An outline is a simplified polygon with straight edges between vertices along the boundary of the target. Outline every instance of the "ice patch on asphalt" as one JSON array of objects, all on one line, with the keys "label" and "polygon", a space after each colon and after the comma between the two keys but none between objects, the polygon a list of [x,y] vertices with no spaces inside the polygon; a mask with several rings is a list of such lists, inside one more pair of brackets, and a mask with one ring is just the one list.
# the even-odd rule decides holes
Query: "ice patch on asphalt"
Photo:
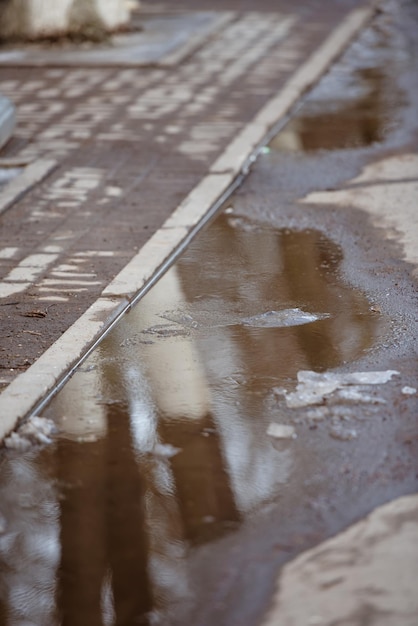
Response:
[{"label": "ice patch on asphalt", "polygon": [[[189,312],[178,310],[165,312],[159,315],[166,323],[154,325],[141,331],[142,335],[152,335],[154,339],[175,338],[187,338],[195,331],[232,326],[243,326],[255,328],[283,328],[303,325],[330,318],[330,313],[311,313],[298,308],[288,308],[281,310],[272,310],[245,317],[239,316],[230,311],[208,310]],[[136,340],[131,338],[130,344]]]},{"label": "ice patch on asphalt", "polygon": [[250,326],[258,328],[265,328],[286,327],[302,325],[329,318],[331,314],[325,313],[316,314],[306,312],[298,308],[291,308],[279,311],[270,311],[257,315],[242,319],[242,324],[246,326]]},{"label": "ice patch on asphalt", "polygon": [[270,423],[266,434],[276,439],[295,439],[297,436],[294,427],[290,425],[286,425],[277,423]]},{"label": "ice patch on asphalt", "polygon": [[332,373],[330,372],[320,373],[302,370],[297,375],[298,383],[295,391],[289,393],[284,390],[284,394],[287,406],[290,408],[300,408],[310,406],[319,405],[337,391],[339,399],[356,403],[361,402],[369,403],[376,401],[374,397],[369,395],[363,388],[364,386],[384,384],[391,380],[393,376],[398,376],[400,373],[394,370],[361,372],[345,374]]},{"label": "ice patch on asphalt", "polygon": [[[374,413],[387,401],[378,395],[370,391],[373,386],[382,385],[387,383],[400,373],[394,370],[359,372],[344,374],[329,372],[321,373],[303,370],[298,372],[297,378],[298,382],[295,390],[290,392],[283,388],[274,388],[273,392],[276,403],[278,396],[283,398],[286,406],[291,412],[289,416],[294,424],[307,424],[312,429],[317,429],[322,422],[326,423],[325,427],[332,438],[344,441],[349,441],[357,438],[358,432],[351,421],[361,422]],[[271,424],[268,429],[267,434],[273,437],[277,427],[277,438],[285,438],[286,432],[296,434],[295,428],[291,431],[292,426],[284,426],[280,424]]]}]

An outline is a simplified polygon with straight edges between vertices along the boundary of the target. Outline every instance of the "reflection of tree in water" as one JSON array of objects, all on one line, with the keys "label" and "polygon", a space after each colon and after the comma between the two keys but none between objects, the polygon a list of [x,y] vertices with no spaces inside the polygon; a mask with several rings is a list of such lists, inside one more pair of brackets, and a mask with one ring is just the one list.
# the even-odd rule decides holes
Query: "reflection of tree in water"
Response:
[{"label": "reflection of tree in water", "polygon": [[59,561],[59,510],[57,504],[57,490],[53,479],[54,473],[54,457],[51,449],[47,448],[40,453],[36,451],[30,451],[24,454],[20,451],[2,451],[0,462],[0,523],[2,527],[0,533],[0,626],[28,623],[56,625],[57,617],[54,596],[56,589],[56,571]]},{"label": "reflection of tree in water", "polygon": [[[168,392],[174,381],[160,381],[165,358],[179,357],[175,341],[168,338],[154,346],[148,344],[140,360],[136,348],[126,350],[124,359],[115,359],[122,337],[130,336],[126,327],[120,336],[116,333],[100,347],[100,386],[109,402],[104,405],[106,428],[102,427],[97,441],[81,444],[74,441],[59,441],[57,454],[63,497],[61,508],[61,535],[62,551],[59,600],[64,623],[72,624],[82,617],[90,624],[146,624],[157,615],[164,616],[166,604],[179,615],[187,608],[190,594],[184,563],[186,545],[210,540],[229,529],[223,524],[237,521],[238,515],[223,464],[219,441],[204,393],[201,408],[189,406],[196,390],[186,389],[178,395],[172,415],[161,410],[159,404],[166,408],[175,397]],[[75,376],[63,396],[57,398],[55,410],[69,405],[64,396],[83,391]],[[154,447],[166,443],[180,449],[174,457],[154,455]],[[140,308],[128,316],[132,332],[141,330]],[[140,372],[147,368],[148,379]]]},{"label": "reflection of tree in water", "polygon": [[[223,215],[192,246],[182,259],[126,318],[123,325],[103,343],[89,384],[77,373],[48,410],[50,416],[67,416],[62,424],[64,437],[49,453],[48,470],[43,469],[42,455],[33,458],[33,479],[38,482],[39,501],[34,508],[31,526],[61,541],[61,555],[48,563],[46,578],[54,582],[49,590],[51,625],[55,622],[54,594],[64,624],[148,624],[158,613],[163,620],[167,607],[175,616],[185,615],[193,602],[187,564],[188,549],[218,538],[241,522],[247,513],[276,496],[280,484],[287,482],[292,464],[291,451],[276,451],[264,433],[270,416],[266,414],[265,394],[277,381],[294,377],[300,368],[327,368],[354,356],[370,344],[375,320],[368,315],[366,298],[340,283],[337,272],[342,258],[340,249],[315,231],[298,233],[261,227]],[[219,325],[199,329],[195,334],[151,339],[140,331],[159,320],[159,314],[180,306],[197,310],[212,306],[219,311]],[[222,325],[224,312],[244,317],[265,311],[298,306],[308,311],[331,313],[331,319],[291,328],[251,328],[238,324]],[[171,458],[153,454],[155,444],[169,444],[181,450]],[[139,336],[147,341],[135,343],[118,354],[122,340]],[[42,498],[55,512],[55,518],[46,520]],[[91,392],[102,394],[105,404],[97,404]],[[303,465],[314,466],[306,449]],[[88,434],[93,440],[80,443],[77,436]],[[29,579],[36,566],[28,565]],[[55,469],[60,495],[56,490]]]},{"label": "reflection of tree in water", "polygon": [[[266,406],[266,397],[275,385],[288,385],[300,369],[324,370],[356,357],[373,342],[376,322],[370,311],[366,297],[341,283],[338,273],[342,257],[341,249],[315,230],[299,232],[262,226],[228,214],[219,217],[191,246],[177,264],[190,313],[203,319],[205,310],[211,310],[212,323],[198,332],[197,343],[206,371],[210,387],[216,390],[213,398],[214,416],[221,438],[227,469],[238,509],[244,514],[277,496],[280,484],[288,481],[293,462],[289,449],[281,452],[274,450],[265,434],[271,416]],[[231,317],[245,317],[273,310],[281,310],[297,307],[311,313],[329,313],[330,318],[299,326],[274,328],[252,328],[238,323],[230,325]],[[304,449],[304,462],[309,466],[310,449]],[[218,311],[218,323],[213,323],[213,311]]]},{"label": "reflection of tree in water", "polygon": [[[148,624],[147,614],[152,608],[153,602],[147,570],[148,560],[148,544],[145,520],[145,495],[146,485],[137,465],[131,439],[129,415],[113,404],[107,408],[107,436],[93,443],[60,442],[57,449],[60,478],[63,484],[61,508],[61,538],[62,552],[60,572],[60,603],[63,614],[63,624],[80,624],[80,616],[89,624],[102,626],[102,612],[107,608],[115,617],[114,624]],[[111,599],[105,597],[106,592],[111,594]]]},{"label": "reflection of tree in water", "polygon": [[227,307],[246,315],[295,307],[314,313],[329,313],[331,318],[300,326],[268,329],[234,328],[229,335],[242,354],[242,368],[255,376],[294,378],[299,369],[308,368],[319,370],[329,368],[356,357],[373,342],[377,320],[369,313],[369,304],[364,295],[344,284],[339,277],[339,267],[342,260],[342,250],[316,230],[302,231],[279,230],[252,224],[246,220],[222,215],[199,239],[179,262],[179,270],[188,300],[195,303],[196,308],[207,305],[199,299],[203,293],[207,301],[212,298],[221,299],[220,312]]},{"label": "reflection of tree in water", "polygon": [[181,450],[171,461],[177,500],[184,530],[185,539],[193,545],[212,540],[220,536],[240,520],[222,453],[221,442],[212,415],[208,413],[196,421],[187,419],[187,414],[182,421],[170,419],[170,415],[162,418],[159,425],[162,440],[168,442]]},{"label": "reflection of tree in water", "polygon": [[374,319],[368,313],[369,303],[363,295],[341,284],[338,275],[339,267],[343,257],[340,248],[316,231],[286,232],[281,235],[280,242],[284,280],[289,294],[294,301],[313,311],[324,311],[331,314],[331,318],[295,328],[295,336],[306,357],[306,367],[319,371],[338,366],[341,362],[354,358],[356,354],[345,353],[343,342],[347,335],[358,339],[354,344],[355,348],[359,353],[369,347],[373,334]]},{"label": "reflection of tree in water", "polygon": [[399,94],[389,93],[387,86],[388,82],[384,72],[380,68],[372,67],[358,70],[358,85],[365,90],[365,95],[353,100],[348,88],[341,100],[331,101],[335,109],[330,109],[329,105],[321,100],[308,102],[306,106],[306,113],[296,116],[285,129],[272,140],[271,144],[274,149],[311,152],[318,150],[332,150],[366,146],[383,140],[387,129],[387,122],[394,104],[391,100],[400,98]]}]

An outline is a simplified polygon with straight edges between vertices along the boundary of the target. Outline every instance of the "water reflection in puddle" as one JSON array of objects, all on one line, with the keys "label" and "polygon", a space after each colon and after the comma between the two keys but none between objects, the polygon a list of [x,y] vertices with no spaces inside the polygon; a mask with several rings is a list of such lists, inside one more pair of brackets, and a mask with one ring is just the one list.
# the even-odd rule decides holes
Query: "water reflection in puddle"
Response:
[{"label": "water reflection in puddle", "polygon": [[279,445],[266,434],[272,417],[267,401],[274,386],[292,383],[300,369],[324,370],[357,358],[375,342],[381,323],[364,295],[346,286],[338,276],[343,252],[317,231],[296,232],[257,225],[234,215],[223,214],[193,243],[183,257],[121,322],[44,412],[56,422],[60,434],[52,447],[17,455],[10,452],[3,456],[0,483],[2,507],[0,550],[7,567],[2,578],[2,623],[19,623],[20,616],[30,616],[33,624],[115,624],[190,623],[188,616],[202,593],[189,568],[201,545],[215,545],[223,537],[235,532],[256,511],[281,497],[283,488],[298,475],[309,476],[314,466],[295,468],[295,455],[306,454],[305,444],[287,441]]},{"label": "water reflection in puddle", "polygon": [[319,89],[318,95],[314,93],[303,108],[301,113],[291,120],[283,131],[273,138],[270,144],[271,149],[288,152],[311,152],[319,150],[338,150],[364,147],[382,141],[393,126],[394,111],[399,109],[403,95],[391,85],[384,70],[378,67],[361,68],[350,77],[350,81],[339,86],[340,91],[334,88],[331,99],[327,93],[324,100]]}]

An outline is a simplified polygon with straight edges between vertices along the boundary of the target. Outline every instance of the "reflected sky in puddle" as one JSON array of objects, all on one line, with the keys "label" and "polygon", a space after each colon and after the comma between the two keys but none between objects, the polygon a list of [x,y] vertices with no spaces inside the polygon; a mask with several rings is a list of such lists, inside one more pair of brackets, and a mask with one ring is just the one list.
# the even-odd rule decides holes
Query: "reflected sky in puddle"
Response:
[{"label": "reflected sky in puddle", "polygon": [[293,441],[273,442],[266,432],[272,417],[271,390],[281,384],[291,385],[300,369],[321,371],[354,359],[372,346],[382,327],[381,317],[372,312],[365,296],[344,284],[338,275],[343,252],[317,231],[274,230],[226,212],[193,242],[182,258],[120,323],[43,413],[55,421],[59,432],[54,446],[20,455],[9,452],[3,457],[0,480],[2,507],[0,549],[8,571],[2,582],[3,622],[7,603],[11,624],[29,614],[33,623],[93,625],[171,623],[169,614],[177,624],[187,617],[198,595],[189,565],[195,551],[234,532],[256,511],[275,502],[294,475],[310,476],[311,467],[295,465],[295,445],[301,445]]}]

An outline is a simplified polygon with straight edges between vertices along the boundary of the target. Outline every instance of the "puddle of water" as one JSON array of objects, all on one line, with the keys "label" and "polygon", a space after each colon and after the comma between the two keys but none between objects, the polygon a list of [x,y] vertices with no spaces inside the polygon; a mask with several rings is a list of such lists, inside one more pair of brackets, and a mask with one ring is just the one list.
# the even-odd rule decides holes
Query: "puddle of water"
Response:
[{"label": "puddle of water", "polygon": [[[292,384],[301,368],[319,372],[357,358],[374,344],[383,324],[364,295],[343,284],[339,275],[342,250],[317,231],[274,230],[225,213],[194,241],[182,258],[124,319],[43,413],[55,422],[59,433],[53,445],[18,453],[11,450],[3,454],[0,481],[0,553],[5,566],[1,575],[0,624],[19,623],[25,618],[36,624],[144,624],[195,623],[190,616],[197,605],[208,603],[193,562],[207,545],[215,547],[235,534],[255,512],[282,500],[289,484],[303,498],[303,483],[318,466],[318,459],[307,465],[299,459],[312,456],[312,441],[282,435],[293,429],[270,424],[284,419],[269,403],[273,387]],[[298,505],[292,495],[286,505],[286,517],[291,519]],[[337,441],[328,436],[320,454]],[[204,575],[212,569],[203,565],[196,570]],[[42,437],[49,422],[41,422]]]},{"label": "puddle of water", "polygon": [[270,143],[271,149],[288,152],[312,152],[320,150],[337,150],[357,148],[371,145],[383,141],[393,124],[394,113],[402,104],[402,96],[399,90],[391,91],[390,84],[383,69],[376,67],[357,70],[350,78],[348,84],[339,85],[330,98],[323,100],[320,93],[312,95],[303,108],[301,113],[293,118],[287,126]]}]

